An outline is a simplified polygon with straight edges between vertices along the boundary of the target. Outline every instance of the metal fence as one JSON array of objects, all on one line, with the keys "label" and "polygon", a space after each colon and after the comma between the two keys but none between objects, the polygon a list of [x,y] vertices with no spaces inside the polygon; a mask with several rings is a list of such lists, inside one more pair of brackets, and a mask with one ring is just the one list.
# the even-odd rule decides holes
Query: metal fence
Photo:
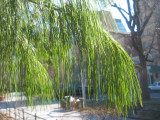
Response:
[{"label": "metal fence", "polygon": [[[4,114],[10,114],[8,115],[12,117],[16,120],[47,120],[36,115],[36,112],[35,114],[31,114],[27,112],[22,108],[11,107],[8,103],[2,103],[5,104],[5,108],[1,109],[0,110],[1,113]],[[5,115],[4,117],[6,117]]]}]

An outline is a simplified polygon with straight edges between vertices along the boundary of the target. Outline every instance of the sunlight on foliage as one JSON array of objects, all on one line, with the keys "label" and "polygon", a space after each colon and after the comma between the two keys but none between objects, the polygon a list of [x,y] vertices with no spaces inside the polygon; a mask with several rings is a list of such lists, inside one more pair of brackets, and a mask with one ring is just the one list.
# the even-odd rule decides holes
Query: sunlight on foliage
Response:
[{"label": "sunlight on foliage", "polygon": [[[80,83],[81,77],[81,71],[86,71],[87,75],[87,82],[89,94],[91,93],[91,87],[94,87],[94,97],[97,101],[100,94],[105,99],[108,107],[112,107],[114,102],[115,109],[119,110],[119,114],[124,111],[127,115],[127,110],[136,105],[138,100],[141,102],[141,92],[134,68],[134,64],[128,55],[120,46],[116,41],[114,41],[108,32],[104,31],[102,24],[99,19],[98,13],[87,0],[60,0],[59,2],[51,0],[1,0],[0,5],[0,80],[0,89],[2,94],[14,91],[24,93],[27,98],[28,103],[33,103],[33,98],[37,97],[41,98],[43,102],[54,100],[59,89],[68,87],[71,84]],[[51,68],[52,74],[49,73],[49,68]]]}]

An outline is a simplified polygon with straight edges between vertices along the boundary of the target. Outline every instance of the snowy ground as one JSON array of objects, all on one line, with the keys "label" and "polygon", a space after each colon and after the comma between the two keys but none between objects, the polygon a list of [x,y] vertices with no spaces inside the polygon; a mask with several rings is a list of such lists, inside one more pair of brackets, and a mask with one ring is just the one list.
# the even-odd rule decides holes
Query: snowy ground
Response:
[{"label": "snowy ground", "polygon": [[[23,117],[22,109],[23,111],[24,109],[24,118],[28,120],[34,120],[35,118],[35,114],[36,112],[36,116],[41,117],[36,119],[38,120],[42,120],[39,118],[44,118],[46,120],[82,120],[82,119],[79,112],[75,111],[65,111],[60,108],[59,109],[59,104],[60,103],[56,102],[53,104],[47,105],[46,107],[44,106],[38,105],[33,108],[34,107],[20,107],[16,109],[16,113],[19,114],[20,114],[21,118],[19,118],[18,114],[17,116],[17,120],[21,120]],[[14,108],[10,108],[12,118],[13,117],[15,117],[15,113],[14,115],[15,110]],[[2,109],[4,113],[6,110],[6,109]]]},{"label": "snowy ground", "polygon": [[[89,117],[89,119],[88,119],[88,117],[85,117],[81,115],[80,112],[77,111],[69,111],[69,110],[65,111],[60,108],[59,108],[59,103],[58,102],[56,102],[54,104],[51,104],[51,105],[47,105],[47,108],[45,108],[39,105],[37,105],[35,108],[32,108],[32,107],[19,107],[18,109],[24,109],[25,112],[29,113],[29,114],[27,114],[26,113],[24,115],[25,120],[35,120],[35,117],[34,117],[35,116],[35,112],[37,116],[41,118],[38,118],[36,120],[98,120],[95,117]],[[15,111],[14,111],[14,108],[10,108],[10,111],[12,111],[10,115],[15,118],[15,114],[13,114]],[[23,117],[22,117],[22,112],[20,112],[21,117],[19,117],[17,115],[16,120],[22,120]],[[4,113],[6,111],[6,109],[2,109]],[[111,120],[111,118],[108,118],[106,120]],[[125,120],[122,118],[118,120]],[[133,119],[128,119],[128,118],[126,120],[133,120]],[[18,113],[18,110],[16,110],[16,112]],[[116,120],[115,118],[114,120]],[[31,115],[28,115],[31,114]],[[40,119],[43,118],[43,119]],[[32,116],[31,116],[32,115]]]},{"label": "snowy ground", "polygon": [[[52,102],[52,104],[48,104],[47,106],[38,105],[34,106],[34,108],[30,106],[28,107],[26,107],[24,102],[19,102],[22,100],[24,101],[25,99],[26,98],[22,96],[24,95],[12,93],[9,97],[6,98],[6,101],[0,102],[1,110],[1,112],[5,113],[7,112],[8,114],[10,110],[10,115],[15,118],[16,117],[16,120],[23,120],[23,115],[25,119],[26,120],[35,120],[35,116],[36,114],[37,118],[36,120],[89,120],[89,119],[81,115],[81,113],[77,111],[63,110],[64,109],[60,108],[60,105],[58,101]],[[12,103],[10,109],[8,107],[6,111],[6,108],[7,104],[5,103]],[[92,117],[92,120],[96,120],[96,118]],[[17,106],[15,110],[14,108],[15,104]],[[109,118],[105,120],[110,120],[110,118]],[[131,119],[125,119],[128,120],[133,120]],[[24,111],[24,116],[23,113],[23,109]],[[119,119],[122,120],[124,119]],[[16,112],[16,116],[15,115]],[[42,118],[44,119],[41,119]]]},{"label": "snowy ground", "polygon": [[[11,93],[10,95],[6,96],[6,100],[2,102],[0,102],[1,106],[1,112],[6,113],[6,111],[8,114],[10,110],[10,115],[15,118],[15,113],[17,114],[16,116],[16,120],[22,120],[23,118],[23,109],[24,111],[24,118],[28,120],[34,120],[35,118],[35,113],[37,117],[37,119],[36,120],[43,120],[41,119],[40,118],[44,118],[46,120],[82,120],[82,118],[80,114],[81,113],[77,111],[63,110],[64,109],[60,108],[60,105],[58,101],[52,102],[53,103],[46,105],[48,106],[37,105],[33,107],[29,106],[25,106],[25,101],[24,103],[25,97],[23,95],[19,94]],[[9,105],[8,103],[12,103],[10,104],[10,108],[8,107]],[[18,106],[16,108],[16,110],[14,106]],[[7,107],[7,111],[6,110],[6,105]],[[22,101],[24,102],[21,102]],[[39,116],[39,119],[38,118]]]}]

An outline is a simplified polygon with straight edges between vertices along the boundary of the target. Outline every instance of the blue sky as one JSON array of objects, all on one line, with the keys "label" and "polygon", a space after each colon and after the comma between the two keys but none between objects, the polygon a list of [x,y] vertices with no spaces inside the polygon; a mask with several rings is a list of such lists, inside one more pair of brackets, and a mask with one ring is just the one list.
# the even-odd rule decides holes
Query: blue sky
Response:
[{"label": "blue sky", "polygon": [[[113,17],[116,18],[121,19],[123,24],[125,27],[128,33],[130,31],[127,26],[126,22],[125,21],[117,9],[113,7],[110,7],[109,9],[112,13]],[[126,0],[116,0],[114,1],[118,4],[116,5],[119,5],[127,11],[127,5]]]}]

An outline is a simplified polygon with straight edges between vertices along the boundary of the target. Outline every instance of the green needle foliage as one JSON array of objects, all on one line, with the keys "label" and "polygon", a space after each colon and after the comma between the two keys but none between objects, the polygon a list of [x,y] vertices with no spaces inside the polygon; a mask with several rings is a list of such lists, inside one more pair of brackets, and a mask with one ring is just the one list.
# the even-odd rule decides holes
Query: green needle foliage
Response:
[{"label": "green needle foliage", "polygon": [[[44,103],[52,99],[54,100],[56,95],[60,92],[64,93],[64,89],[70,85],[80,82],[81,78],[81,72],[84,71],[87,73],[87,83],[89,96],[91,93],[91,87],[94,87],[94,96],[97,101],[99,94],[106,100],[106,105],[111,108],[113,105],[120,115],[123,111],[127,116],[127,110],[137,105],[138,99],[141,105],[141,91],[134,68],[134,64],[128,55],[117,42],[113,40],[109,33],[104,31],[102,24],[99,19],[98,13],[91,4],[91,1],[85,0],[69,0],[65,1],[61,0],[60,1],[46,0],[1,0],[0,3],[0,89],[2,94],[8,93],[14,91],[23,93],[27,98],[28,104],[33,104],[33,97],[40,97]],[[63,91],[60,91],[61,87]]]}]

